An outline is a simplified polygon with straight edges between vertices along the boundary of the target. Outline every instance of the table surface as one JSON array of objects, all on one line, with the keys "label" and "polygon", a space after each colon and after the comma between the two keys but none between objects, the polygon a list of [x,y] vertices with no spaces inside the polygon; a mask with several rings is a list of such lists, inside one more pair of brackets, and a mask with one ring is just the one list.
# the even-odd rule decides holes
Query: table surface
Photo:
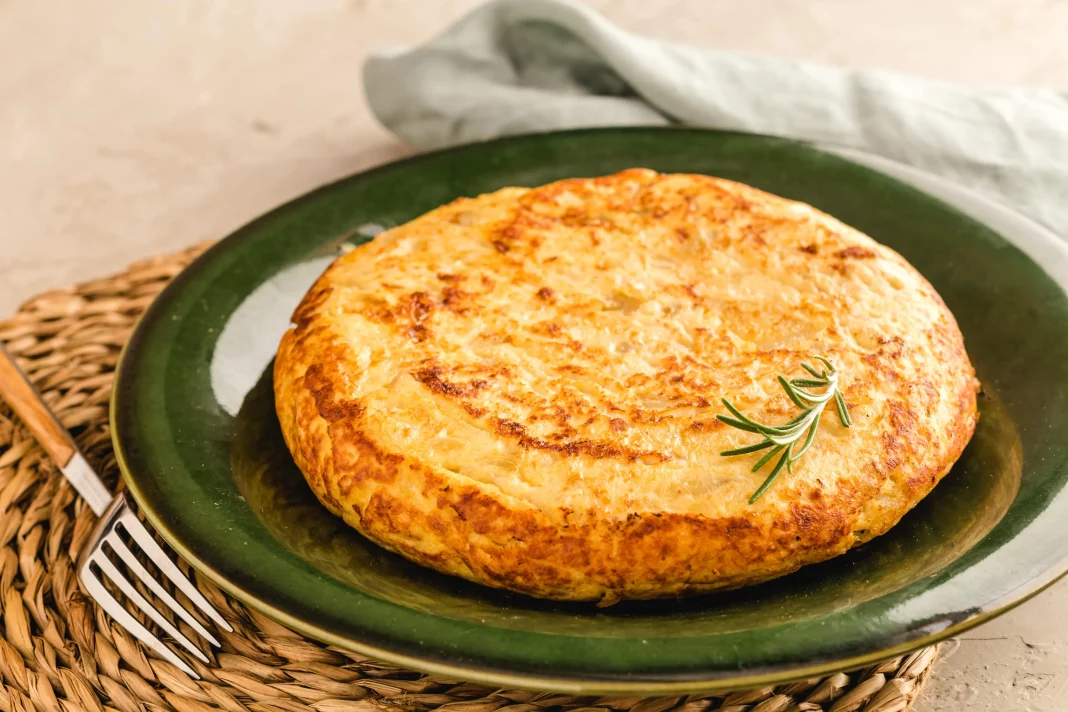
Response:
[{"label": "table surface", "polygon": [[[98,0],[82,3],[47,0],[10,0],[0,7],[0,43],[8,58],[0,67],[0,272],[0,315],[34,293],[112,272],[134,259],[222,236],[257,215],[320,184],[410,152],[372,119],[363,97],[359,71],[366,53],[387,44],[420,42],[478,3],[473,0],[265,0],[257,3],[221,3],[210,0]],[[879,66],[961,83],[1068,86],[1068,0],[899,0],[893,3],[869,0],[587,0],[590,5],[625,27],[670,40],[767,53],[849,67]],[[1068,706],[1068,584],[1067,580],[1006,615],[964,635],[956,652],[938,667],[918,711],[943,710],[1059,712]]]}]

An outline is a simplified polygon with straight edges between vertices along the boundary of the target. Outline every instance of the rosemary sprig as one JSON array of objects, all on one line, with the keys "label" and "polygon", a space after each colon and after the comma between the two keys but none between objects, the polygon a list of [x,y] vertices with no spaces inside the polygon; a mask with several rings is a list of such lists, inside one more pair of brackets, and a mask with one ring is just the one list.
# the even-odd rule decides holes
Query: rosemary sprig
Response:
[{"label": "rosemary sprig", "polygon": [[[799,415],[781,426],[770,426],[759,423],[744,415],[725,398],[721,400],[732,416],[718,415],[718,419],[731,426],[744,431],[764,435],[764,440],[755,444],[722,452],[720,456],[733,456],[753,453],[770,448],[750,470],[755,473],[775,457],[779,457],[768,477],[750,498],[749,503],[753,504],[771,487],[784,468],[792,474],[792,465],[812,446],[825,405],[833,399],[841,425],[850,427],[851,421],[847,407],[838,389],[838,372],[832,363],[825,358],[816,356],[826,369],[820,371],[805,363],[800,364],[812,378],[796,378],[789,381],[779,374],[778,381],[794,404],[804,411]],[[826,389],[821,393],[812,393],[813,388]],[[804,434],[804,441],[797,447]]]}]

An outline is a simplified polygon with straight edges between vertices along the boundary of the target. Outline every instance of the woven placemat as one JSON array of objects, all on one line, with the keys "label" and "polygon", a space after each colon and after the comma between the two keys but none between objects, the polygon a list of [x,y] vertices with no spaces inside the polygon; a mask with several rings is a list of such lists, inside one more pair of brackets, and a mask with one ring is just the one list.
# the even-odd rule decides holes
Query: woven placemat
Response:
[{"label": "woven placemat", "polygon": [[[234,634],[223,634],[223,649],[210,652],[211,666],[197,666],[203,678],[196,682],[169,664],[154,657],[109,618],[80,590],[73,564],[96,519],[0,399],[0,599],[3,633],[0,643],[0,711],[146,710],[150,709],[256,711],[439,710],[451,712],[586,712],[620,710],[635,712],[901,712],[916,700],[938,652],[935,646],[861,670],[795,684],[718,694],[657,698],[600,698],[493,688],[464,682],[436,679],[309,640],[230,599],[204,579],[194,580],[234,626]],[[120,351],[140,314],[168,282],[207,245],[198,245],[181,253],[138,262],[116,276],[36,296],[14,316],[0,323],[0,339],[43,393],[90,461],[112,487],[119,484],[109,434],[108,407],[113,371]]]}]

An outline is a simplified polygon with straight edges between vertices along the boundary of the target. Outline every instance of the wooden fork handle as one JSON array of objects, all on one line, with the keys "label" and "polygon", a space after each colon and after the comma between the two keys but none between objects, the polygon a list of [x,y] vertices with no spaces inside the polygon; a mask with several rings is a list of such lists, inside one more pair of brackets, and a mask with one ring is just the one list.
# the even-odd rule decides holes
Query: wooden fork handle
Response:
[{"label": "wooden fork handle", "polygon": [[68,432],[54,416],[41,396],[5,349],[0,344],[0,396],[9,404],[57,466],[63,469],[70,463],[76,451],[76,447]]}]

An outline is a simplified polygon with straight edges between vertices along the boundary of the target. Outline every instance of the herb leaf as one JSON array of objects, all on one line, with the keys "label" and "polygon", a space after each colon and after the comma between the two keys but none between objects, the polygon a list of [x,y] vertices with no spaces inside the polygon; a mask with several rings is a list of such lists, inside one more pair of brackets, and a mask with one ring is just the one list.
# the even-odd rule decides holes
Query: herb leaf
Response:
[{"label": "herb leaf", "polygon": [[721,456],[729,456],[747,454],[759,451],[772,446],[772,441],[766,441],[757,444],[726,451],[720,453]]},{"label": "herb leaf", "polygon": [[[719,420],[737,429],[762,435],[765,439],[755,444],[721,452],[722,457],[748,454],[770,448],[752,468],[752,472],[758,471],[773,458],[782,453],[766,480],[751,496],[749,503],[753,504],[772,486],[784,468],[793,473],[793,464],[803,456],[813,444],[825,406],[833,399],[839,420],[847,429],[852,423],[847,406],[838,389],[838,372],[832,362],[820,355],[815,358],[827,368],[821,372],[804,362],[800,366],[813,377],[788,380],[782,375],[778,375],[778,381],[792,402],[803,411],[784,425],[774,426],[759,423],[745,415],[724,397],[723,404],[734,417],[716,415]],[[822,393],[813,393],[809,389],[824,388]],[[804,442],[794,451],[804,434]]]}]

